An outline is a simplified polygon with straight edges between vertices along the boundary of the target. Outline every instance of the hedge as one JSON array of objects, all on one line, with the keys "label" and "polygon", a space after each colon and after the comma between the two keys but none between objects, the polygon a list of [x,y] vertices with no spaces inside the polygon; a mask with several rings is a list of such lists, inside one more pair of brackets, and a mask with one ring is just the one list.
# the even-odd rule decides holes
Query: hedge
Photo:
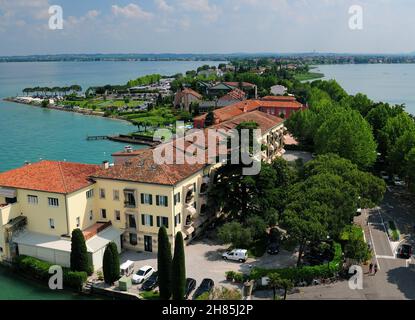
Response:
[{"label": "hedge", "polygon": [[342,253],[341,245],[335,242],[334,247],[334,258],[330,263],[316,266],[307,266],[299,268],[293,267],[289,268],[273,269],[253,268],[250,275],[250,279],[255,280],[268,276],[273,273],[279,274],[281,278],[290,280],[296,283],[300,282],[305,281],[310,284],[313,279],[324,278],[329,278],[335,276],[340,270],[341,272],[343,258]]},{"label": "hedge", "polygon": [[[38,280],[48,282],[51,276],[52,276],[49,272],[50,267],[54,265],[51,263],[31,257],[22,255],[15,258],[14,262],[17,269],[26,275]],[[82,288],[82,285],[86,282],[88,277],[86,272],[76,272],[72,271],[68,268],[63,267],[63,281],[64,285],[78,290]]]}]

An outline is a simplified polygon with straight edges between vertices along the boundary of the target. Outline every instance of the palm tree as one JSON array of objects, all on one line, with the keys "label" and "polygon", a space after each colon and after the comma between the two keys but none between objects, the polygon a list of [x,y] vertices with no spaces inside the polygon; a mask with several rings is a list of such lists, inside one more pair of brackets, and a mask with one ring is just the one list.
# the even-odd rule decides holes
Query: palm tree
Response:
[{"label": "palm tree", "polygon": [[284,291],[284,300],[286,300],[287,295],[287,291],[291,289],[293,286],[293,282],[290,280],[281,278],[279,274],[275,273],[273,273],[269,275],[269,286],[271,286],[273,290],[273,296],[275,301],[276,297],[276,289],[283,289]]},{"label": "palm tree", "polygon": [[273,273],[269,275],[269,280],[268,284],[273,290],[273,300],[277,299],[276,298],[276,289],[279,287],[281,279],[280,275],[276,273]]}]

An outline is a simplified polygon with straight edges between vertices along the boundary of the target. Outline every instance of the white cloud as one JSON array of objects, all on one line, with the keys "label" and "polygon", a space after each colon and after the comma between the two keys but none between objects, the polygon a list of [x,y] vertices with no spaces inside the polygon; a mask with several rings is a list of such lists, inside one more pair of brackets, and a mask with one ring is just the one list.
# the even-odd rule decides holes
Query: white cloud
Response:
[{"label": "white cloud", "polygon": [[174,11],[174,10],[173,6],[169,5],[165,0],[155,0],[155,2],[159,10],[170,13]]},{"label": "white cloud", "polygon": [[112,5],[112,13],[116,16],[123,16],[127,18],[131,18],[147,20],[151,19],[153,16],[153,14],[144,10],[139,6],[135,4],[131,3],[123,7],[121,7],[117,5]]},{"label": "white cloud", "polygon": [[192,11],[202,13],[206,19],[212,22],[217,20],[219,17],[222,11],[216,4],[212,4],[207,0],[180,0],[180,5],[184,10],[188,11]]},{"label": "white cloud", "polygon": [[97,10],[91,10],[87,12],[86,16],[89,18],[95,18],[101,13]]}]

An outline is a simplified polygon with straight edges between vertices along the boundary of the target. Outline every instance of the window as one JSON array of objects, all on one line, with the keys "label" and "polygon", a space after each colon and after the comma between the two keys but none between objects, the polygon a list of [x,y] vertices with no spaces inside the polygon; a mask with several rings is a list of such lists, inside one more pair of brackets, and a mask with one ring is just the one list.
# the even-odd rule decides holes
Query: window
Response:
[{"label": "window", "polygon": [[153,216],[151,215],[146,214],[142,214],[141,217],[141,222],[143,226],[151,226],[152,228],[153,224]]},{"label": "window", "polygon": [[107,217],[106,209],[101,209],[101,217],[102,219],[106,219]]},{"label": "window", "polygon": [[54,207],[58,207],[59,205],[59,200],[56,198],[50,198],[49,196],[48,201],[48,205]]},{"label": "window", "polygon": [[89,215],[89,220],[92,221],[93,219],[93,210],[90,210]]},{"label": "window", "polygon": [[193,185],[194,191],[196,194],[197,190],[197,184],[195,183]]},{"label": "window", "polygon": [[175,194],[174,197],[174,203],[175,205],[181,202],[181,193],[179,192]]},{"label": "window", "polygon": [[152,195],[150,194],[145,194],[141,193],[141,203],[144,204],[152,205],[153,201],[152,203]]},{"label": "window", "polygon": [[128,215],[128,218],[129,228],[135,229],[137,228],[135,216],[133,215]]},{"label": "window", "polygon": [[76,220],[76,227],[79,228],[80,226],[80,217],[77,217]]},{"label": "window", "polygon": [[157,195],[156,198],[156,204],[157,206],[161,206],[168,207],[168,197],[166,196]]},{"label": "window", "polygon": [[90,189],[92,190],[88,190],[86,193],[86,198],[89,199],[94,197],[94,189]]},{"label": "window", "polygon": [[119,210],[115,210],[115,220],[120,221],[121,219],[121,214]]},{"label": "window", "polygon": [[102,189],[101,187],[99,194],[100,194],[100,197],[101,199],[105,199],[106,195],[105,194],[105,189]]},{"label": "window", "polygon": [[113,200],[115,201],[119,201],[120,197],[119,192],[119,190],[113,190]]},{"label": "window", "polygon": [[27,197],[29,205],[30,204],[37,205],[38,203],[38,197],[33,195],[28,195]]},{"label": "window", "polygon": [[125,192],[124,196],[125,198],[125,206],[128,208],[134,208],[136,207],[136,203],[135,196],[133,192]]},{"label": "window", "polygon": [[167,228],[169,227],[169,221],[168,217],[164,217],[158,216],[157,219],[157,227],[159,227],[163,226]]},{"label": "window", "polygon": [[175,218],[175,227],[181,223],[181,213],[180,213],[176,215]]},{"label": "window", "polygon": [[137,234],[130,233],[129,236],[131,246],[132,245],[136,246],[138,243],[137,238]]},{"label": "window", "polygon": [[55,226],[54,219],[50,218],[49,221],[49,225],[51,229],[55,229]]}]

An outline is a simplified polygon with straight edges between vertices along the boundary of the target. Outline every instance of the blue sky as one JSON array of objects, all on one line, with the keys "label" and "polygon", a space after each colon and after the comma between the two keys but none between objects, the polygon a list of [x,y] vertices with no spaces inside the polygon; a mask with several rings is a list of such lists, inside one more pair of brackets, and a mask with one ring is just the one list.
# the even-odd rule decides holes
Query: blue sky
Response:
[{"label": "blue sky", "polygon": [[[284,52],[308,52],[312,51],[329,52],[398,53],[415,51],[413,36],[415,29],[415,1],[411,0],[0,0],[0,55],[12,55],[66,53],[159,53],[163,52],[180,53]],[[64,30],[49,30],[48,25],[49,16],[48,9],[52,5],[59,5],[63,8]],[[349,29],[349,8],[353,5],[360,5],[363,9],[363,30],[353,30]]]}]

